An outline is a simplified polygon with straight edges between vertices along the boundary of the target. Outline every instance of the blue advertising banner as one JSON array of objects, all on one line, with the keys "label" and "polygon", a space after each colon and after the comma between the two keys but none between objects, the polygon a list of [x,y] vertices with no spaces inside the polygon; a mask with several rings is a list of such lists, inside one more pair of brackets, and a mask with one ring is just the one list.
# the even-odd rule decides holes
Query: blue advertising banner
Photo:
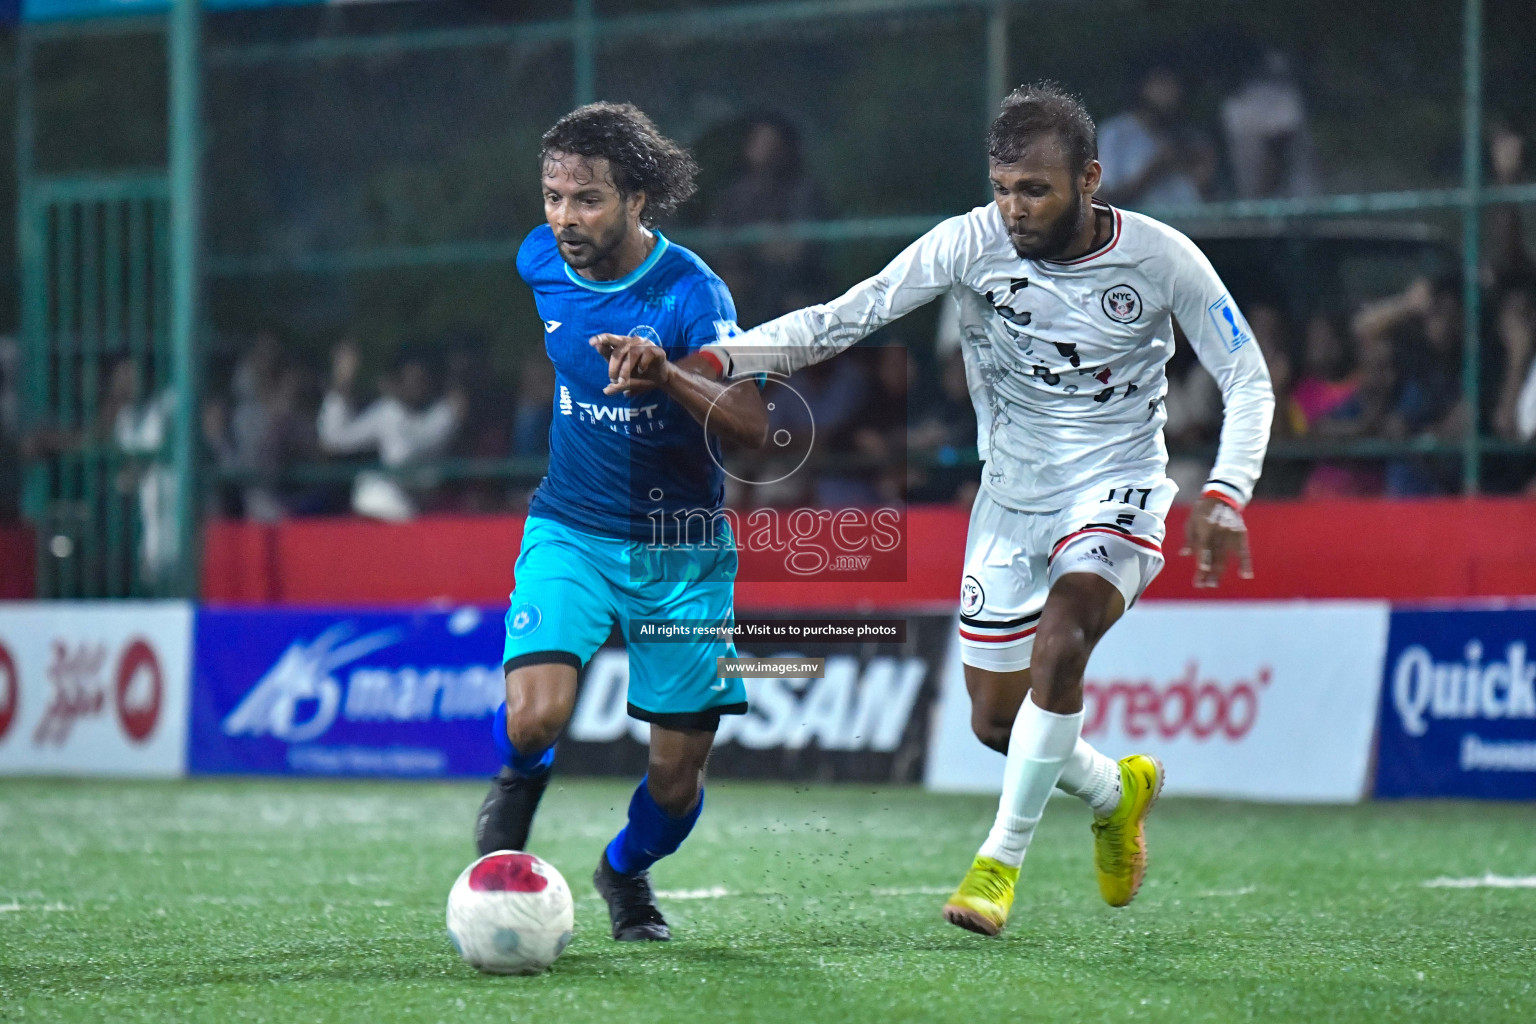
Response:
[{"label": "blue advertising banner", "polygon": [[1463,797],[1493,799],[1536,799],[1536,608],[1502,610],[1393,610],[1384,673],[1376,794],[1382,797]]},{"label": "blue advertising banner", "polygon": [[[422,777],[494,774],[498,764],[491,740],[491,718],[502,699],[503,609],[465,607],[450,611],[290,610],[267,608],[197,611],[188,764],[192,773]],[[834,642],[737,640],[741,655],[823,658],[822,671],[811,677],[747,679],[750,713],[722,719],[710,767],[715,776],[916,781],[922,777],[928,718],[942,663],[953,658],[954,620],[950,615],[909,616],[892,639]],[[629,653],[616,636],[594,656],[582,674],[576,706],[556,759],[561,773],[639,776],[646,770],[649,727],[627,715]],[[741,628],[803,626],[802,619],[781,617],[736,621]]]},{"label": "blue advertising banner", "polygon": [[465,607],[449,611],[378,612],[374,611],[198,610],[196,623],[188,768],[191,772],[414,776],[491,775],[498,765],[490,740],[490,719],[505,694],[500,663],[504,633],[500,610]]}]

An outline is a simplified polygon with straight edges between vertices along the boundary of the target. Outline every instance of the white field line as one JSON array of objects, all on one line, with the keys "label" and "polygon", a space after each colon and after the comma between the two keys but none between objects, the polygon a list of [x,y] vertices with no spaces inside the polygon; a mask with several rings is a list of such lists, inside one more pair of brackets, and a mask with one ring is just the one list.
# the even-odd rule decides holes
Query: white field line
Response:
[{"label": "white field line", "polygon": [[1258,887],[1254,884],[1234,889],[1216,889],[1203,891],[1197,894],[1202,897],[1237,897],[1249,895],[1257,891]]},{"label": "white field line", "polygon": [[62,903],[52,903],[32,905],[25,905],[15,902],[0,904],[0,913],[23,912],[53,912],[70,911],[74,908]]},{"label": "white field line", "polygon": [[[657,898],[675,900],[699,900],[742,897],[752,898],[783,897],[785,892],[774,890],[750,891],[735,891],[720,885],[706,888],[665,890],[657,890]],[[953,887],[921,886],[917,887],[878,887],[868,890],[868,895],[879,897],[892,897],[948,895]],[[596,899],[600,897],[587,895],[586,899]]]},{"label": "white field line", "polygon": [[1455,889],[1492,888],[1510,889],[1525,888],[1536,889],[1536,875],[1528,876],[1504,876],[1487,873],[1480,877],[1459,878],[1441,877],[1422,882],[1422,886],[1428,888],[1451,888]]},{"label": "white field line", "polygon": [[721,886],[714,886],[709,888],[670,890],[658,890],[657,897],[677,900],[715,899],[743,895]]}]

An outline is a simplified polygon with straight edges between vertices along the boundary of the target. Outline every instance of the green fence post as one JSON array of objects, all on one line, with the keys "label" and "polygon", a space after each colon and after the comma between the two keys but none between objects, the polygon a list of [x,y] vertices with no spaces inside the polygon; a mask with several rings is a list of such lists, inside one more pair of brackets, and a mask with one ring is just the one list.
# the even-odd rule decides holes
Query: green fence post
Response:
[{"label": "green fence post", "polygon": [[200,324],[200,182],[201,146],[200,101],[200,0],[176,0],[170,17],[168,47],[170,82],[170,274],[172,378],[175,389],[174,425],[171,433],[175,475],[178,590],[183,596],[195,597],[198,589],[197,506],[198,421],[198,331]]},{"label": "green fence post", "polygon": [[1470,495],[1478,492],[1480,473],[1479,400],[1480,380],[1481,289],[1479,283],[1482,156],[1482,0],[1465,0],[1464,19],[1464,107],[1463,178],[1464,192],[1462,255],[1464,334],[1462,370],[1462,391],[1468,419],[1463,452],[1463,491]]}]

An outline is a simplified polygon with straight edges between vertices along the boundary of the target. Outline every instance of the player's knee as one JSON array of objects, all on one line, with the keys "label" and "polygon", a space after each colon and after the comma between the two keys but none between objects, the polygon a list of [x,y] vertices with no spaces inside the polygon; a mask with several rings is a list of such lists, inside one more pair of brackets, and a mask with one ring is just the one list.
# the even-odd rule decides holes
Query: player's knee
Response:
[{"label": "player's knee", "polygon": [[524,694],[522,699],[508,705],[507,722],[508,737],[517,750],[532,751],[546,749],[555,742],[564,724],[562,709],[558,701],[543,699]]},{"label": "player's knee", "polygon": [[647,786],[652,798],[661,809],[671,817],[680,817],[687,814],[694,807],[702,787],[702,772],[695,767],[653,762],[648,769]]},{"label": "player's knee", "polygon": [[971,724],[974,734],[981,743],[997,752],[1006,754],[1012,727],[1012,722],[1000,719],[992,708],[978,701],[972,706]]}]

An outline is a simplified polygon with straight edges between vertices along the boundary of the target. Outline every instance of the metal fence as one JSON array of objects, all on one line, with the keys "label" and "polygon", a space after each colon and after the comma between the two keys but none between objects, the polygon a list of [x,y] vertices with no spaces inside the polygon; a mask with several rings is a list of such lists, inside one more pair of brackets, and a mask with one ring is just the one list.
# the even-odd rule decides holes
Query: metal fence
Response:
[{"label": "metal fence", "polygon": [[[1366,3],[1353,14],[1322,3],[1289,4],[1266,15],[1233,3],[1086,6],[1004,0],[779,0],[687,6],[571,0],[561,16],[490,24],[471,7],[425,16],[386,12],[357,21],[331,7],[201,17],[195,2],[180,0],[169,17],[25,26],[20,32],[17,155],[27,422],[49,425],[62,440],[28,465],[25,508],[40,527],[41,589],[46,596],[195,591],[197,498],[211,476],[196,458],[199,383],[222,340],[280,307],[298,334],[335,332],[331,310],[344,306],[348,322],[404,333],[441,326],[444,306],[465,307],[486,323],[485,344],[519,358],[537,341],[515,282],[487,288],[477,274],[506,279],[523,232],[539,218],[530,162],[540,130],[568,107],[600,97],[634,99],[676,136],[699,141],[714,122],[758,108],[787,109],[815,140],[807,160],[827,178],[837,214],[789,224],[738,226],[681,222],[668,233],[707,255],[773,242],[808,241],[828,246],[840,283],[850,283],[942,218],[985,200],[977,140],[1008,86],[1050,74],[1083,91],[1096,111],[1118,102],[1096,68],[1134,60],[1150,29],[1198,40],[1212,16],[1256,18],[1250,29],[1325,37],[1338,19],[1357,18],[1360,37],[1394,38],[1393,5]],[[1479,274],[1480,213],[1492,204],[1536,202],[1536,183],[1488,187],[1483,179],[1485,48],[1507,46],[1503,25],[1488,31],[1483,0],[1452,0],[1413,11],[1434,24],[1397,45],[1406,80],[1425,83],[1416,108],[1440,111],[1443,134],[1457,139],[1459,175],[1390,158],[1360,162],[1360,177],[1405,188],[1142,208],[1176,225],[1246,222],[1279,226],[1339,218],[1422,216],[1457,221],[1463,290],[1462,391],[1470,409],[1478,409],[1484,322]],[[51,145],[37,84],[47,53],[97,36],[165,33],[166,99],[149,144],[120,147],[87,173],[61,171]],[[1271,458],[1457,456],[1464,491],[1476,492],[1485,454],[1526,449],[1472,429],[1461,439],[1276,445]],[[163,394],[159,438],[132,451],[95,420],[101,357],[122,357],[138,370],[139,409]],[[1380,85],[1330,112],[1338,124],[1361,117],[1360,136],[1400,134]],[[438,467],[446,476],[521,479],[538,472],[537,459],[458,460]],[[349,477],[355,466],[295,466],[293,479]],[[158,563],[144,552],[152,536],[162,537]],[[1423,36],[1439,38],[1438,50],[1415,53]],[[424,102],[424,96],[472,97],[457,104]],[[1448,34],[1459,30],[1459,67]]]}]

